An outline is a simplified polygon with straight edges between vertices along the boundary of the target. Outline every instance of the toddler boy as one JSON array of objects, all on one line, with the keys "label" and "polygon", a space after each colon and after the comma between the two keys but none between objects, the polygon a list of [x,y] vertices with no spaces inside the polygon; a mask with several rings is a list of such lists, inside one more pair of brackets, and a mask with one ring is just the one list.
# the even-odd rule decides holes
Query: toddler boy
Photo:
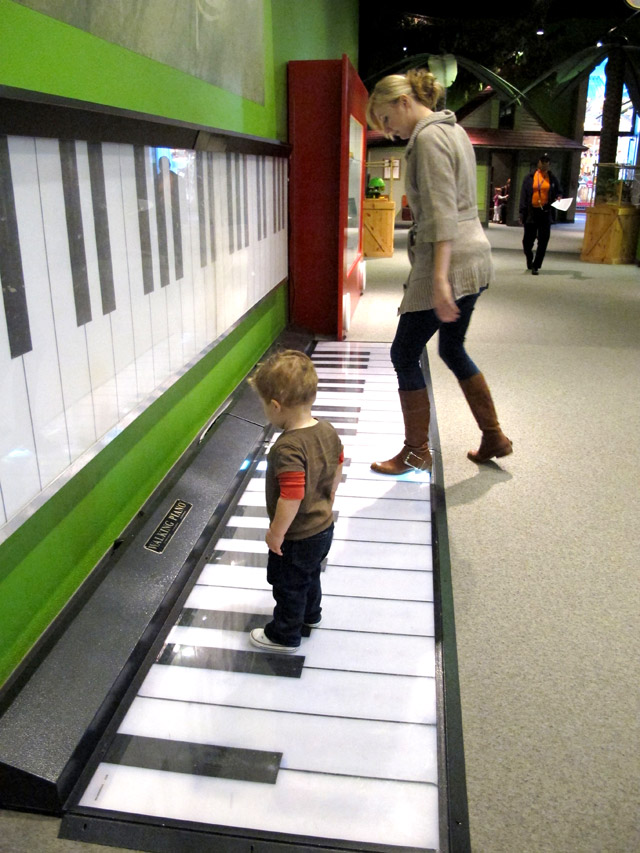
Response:
[{"label": "toddler boy", "polygon": [[343,447],[334,427],[327,422],[312,417],[311,408],[315,400],[318,378],[311,359],[297,350],[285,350],[276,353],[259,365],[249,382],[259,394],[268,420],[282,432],[268,454],[266,476],[266,503],[270,524],[265,540],[269,548],[267,575],[276,602],[271,623],[249,632],[252,645],[271,652],[292,653],[300,646],[302,626],[316,627],[321,622],[321,564],[329,552],[333,535],[333,502],[342,471]]}]

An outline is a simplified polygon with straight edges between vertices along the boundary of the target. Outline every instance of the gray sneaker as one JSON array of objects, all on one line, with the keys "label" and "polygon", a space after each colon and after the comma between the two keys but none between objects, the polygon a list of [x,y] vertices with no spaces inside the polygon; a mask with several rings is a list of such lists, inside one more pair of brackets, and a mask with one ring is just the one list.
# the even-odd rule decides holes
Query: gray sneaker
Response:
[{"label": "gray sneaker", "polygon": [[263,628],[256,628],[251,631],[249,638],[251,643],[255,646],[266,651],[276,652],[277,653],[293,653],[297,651],[299,647],[297,646],[287,646],[272,642],[265,634]]}]

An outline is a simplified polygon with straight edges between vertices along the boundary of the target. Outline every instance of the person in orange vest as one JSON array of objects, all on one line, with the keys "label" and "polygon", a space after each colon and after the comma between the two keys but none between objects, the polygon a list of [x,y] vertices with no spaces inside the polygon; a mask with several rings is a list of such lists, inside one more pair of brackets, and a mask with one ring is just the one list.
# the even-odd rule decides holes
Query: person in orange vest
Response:
[{"label": "person in orange vest", "polygon": [[[536,276],[542,265],[549,239],[553,214],[552,203],[563,196],[559,182],[549,168],[550,159],[545,153],[538,161],[536,171],[525,178],[522,185],[519,208],[520,222],[524,227],[524,234],[522,243],[528,269]],[[535,257],[532,248],[537,239]]]}]

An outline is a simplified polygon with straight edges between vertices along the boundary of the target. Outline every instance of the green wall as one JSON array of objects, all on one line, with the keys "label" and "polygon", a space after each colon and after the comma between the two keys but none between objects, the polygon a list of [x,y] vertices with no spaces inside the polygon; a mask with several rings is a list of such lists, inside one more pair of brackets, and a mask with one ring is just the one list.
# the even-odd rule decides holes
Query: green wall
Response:
[{"label": "green wall", "polygon": [[358,68],[358,0],[280,0],[271,0],[272,5],[274,44],[274,75],[277,94],[276,107],[277,138],[287,140],[287,61],[315,59],[341,59],[343,54],[347,54],[353,66]]},{"label": "green wall", "polygon": [[265,78],[265,106],[260,105],[227,92],[204,81],[138,54],[8,0],[0,0],[0,84],[179,120],[267,138],[275,138],[275,98],[273,68],[271,3],[264,2]]},{"label": "green wall", "polygon": [[287,309],[286,287],[282,285],[273,291],[238,327],[167,391],[0,546],[0,680],[2,684],[117,538],[217,408],[242,380],[286,325]]}]

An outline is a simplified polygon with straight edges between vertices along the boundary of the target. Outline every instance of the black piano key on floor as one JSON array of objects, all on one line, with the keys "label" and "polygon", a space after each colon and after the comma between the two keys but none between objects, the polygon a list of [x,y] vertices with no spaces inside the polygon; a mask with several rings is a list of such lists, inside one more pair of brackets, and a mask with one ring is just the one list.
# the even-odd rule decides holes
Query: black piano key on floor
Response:
[{"label": "black piano key on floor", "polygon": [[207,266],[206,233],[206,221],[205,204],[204,181],[204,152],[198,150],[195,155],[196,173],[196,185],[198,218],[199,244],[200,264],[201,268]]},{"label": "black piano key on floor", "polygon": [[92,320],[85,245],[80,199],[76,148],[74,140],[59,140],[63,192],[71,268],[77,325],[81,327]]},{"label": "black piano key on floor", "polygon": [[103,316],[112,312],[116,309],[116,303],[107,207],[102,144],[89,142],[87,146],[89,165],[90,181],[98,262],[102,307]]},{"label": "black piano key on floor", "polygon": [[215,233],[214,198],[213,153],[208,151],[207,155],[209,202],[208,214],[209,222],[210,246],[210,258],[213,263],[216,258]]},{"label": "black piano key on floor", "polygon": [[235,539],[255,541],[264,541],[267,532],[267,528],[261,528],[234,526],[229,526],[223,532],[222,537],[226,539]]},{"label": "black piano key on floor", "polygon": [[11,358],[16,358],[32,350],[32,345],[20,246],[7,136],[0,136],[0,277],[2,284],[2,292]]},{"label": "black piano key on floor", "polygon": [[212,610],[184,607],[176,624],[182,626],[227,630],[247,633],[255,628],[261,628],[272,618],[268,615],[230,611]]},{"label": "black piano key on floor", "polygon": [[154,187],[156,207],[156,220],[159,252],[160,280],[161,288],[170,284],[169,273],[168,240],[166,217],[166,205],[165,190],[163,170],[163,160],[169,161],[166,156],[159,158],[154,168]]},{"label": "black piano key on floor", "polygon": [[268,517],[266,506],[242,506],[238,505],[233,511],[233,515],[266,518]]},{"label": "black piano key on floor", "polygon": [[162,771],[182,773],[197,776],[213,777],[270,784],[275,784],[282,759],[282,753],[172,740],[117,733],[114,738],[103,760],[110,763]]},{"label": "black piano key on floor", "polygon": [[[201,669],[281,677],[300,678],[305,659],[304,655],[292,653],[286,654],[257,651],[248,651],[224,648],[214,648],[173,644],[166,644],[157,661],[158,665],[180,666]],[[270,621],[270,616],[263,616],[263,625]]]},{"label": "black piano key on floor", "polygon": [[231,564],[239,566],[249,566],[266,568],[268,556],[268,552],[260,553],[245,552],[217,549],[211,555],[209,562],[214,564],[216,563]]},{"label": "black piano key on floor", "polygon": [[134,154],[134,164],[138,215],[138,219],[143,279],[143,291],[145,295],[153,292],[154,288],[150,230],[149,197],[147,185],[145,163],[145,148],[136,144],[133,148]]}]

